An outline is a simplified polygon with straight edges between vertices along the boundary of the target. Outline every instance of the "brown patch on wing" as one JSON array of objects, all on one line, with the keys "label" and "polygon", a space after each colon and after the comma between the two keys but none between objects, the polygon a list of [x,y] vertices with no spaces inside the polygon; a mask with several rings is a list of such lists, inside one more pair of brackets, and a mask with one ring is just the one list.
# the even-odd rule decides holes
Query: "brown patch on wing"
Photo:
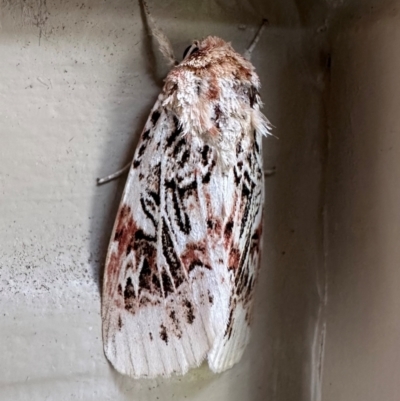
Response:
[{"label": "brown patch on wing", "polygon": [[231,270],[237,270],[239,266],[241,257],[241,254],[238,248],[231,248],[229,254],[228,268]]},{"label": "brown patch on wing", "polygon": [[[112,253],[108,263],[106,272],[108,285],[107,289],[109,297],[113,295],[114,285],[119,277],[119,272],[122,263],[126,256],[126,251],[134,235],[137,230],[137,226],[132,216],[131,210],[129,206],[123,205],[120,210],[117,220],[117,225],[115,230],[114,239],[118,244],[117,250]],[[117,291],[122,294],[122,288],[118,287]]]},{"label": "brown patch on wing", "polygon": [[[107,294],[114,299],[117,307],[122,308],[134,314],[140,305],[145,306],[154,302],[148,295],[162,295],[160,279],[156,263],[156,257],[155,238],[147,234],[137,226],[129,206],[123,204],[118,215],[113,241],[117,243],[117,248],[111,255],[108,263],[106,272],[107,278]],[[139,288],[135,289],[131,276],[138,273]],[[128,274],[121,274],[122,267],[127,258],[130,259],[124,268]],[[122,277],[126,277],[125,281],[117,283]],[[135,256],[132,260],[131,252],[135,252]],[[114,293],[115,289],[118,296],[116,298]]]},{"label": "brown patch on wing", "polygon": [[205,240],[199,242],[194,242],[187,244],[185,249],[181,255],[181,259],[185,268],[188,273],[197,267],[203,267],[208,269],[212,269],[205,243]]}]

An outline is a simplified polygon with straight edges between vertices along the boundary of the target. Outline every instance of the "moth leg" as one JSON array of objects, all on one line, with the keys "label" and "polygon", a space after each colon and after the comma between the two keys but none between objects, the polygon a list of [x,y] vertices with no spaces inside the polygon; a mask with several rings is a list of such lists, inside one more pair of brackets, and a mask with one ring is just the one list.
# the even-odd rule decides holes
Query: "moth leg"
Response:
[{"label": "moth leg", "polygon": [[97,185],[101,185],[109,182],[121,176],[128,171],[131,165],[131,162],[129,162],[129,163],[119,170],[114,173],[102,178],[98,178],[97,181]]},{"label": "moth leg", "polygon": [[159,47],[160,52],[162,53],[166,60],[169,65],[177,65],[178,63],[174,55],[173,48],[171,43],[168,38],[158,27],[150,13],[147,4],[145,0],[139,0],[142,6],[148,20],[150,22],[149,27],[151,35],[157,39]]},{"label": "moth leg", "polygon": [[276,172],[276,168],[274,166],[273,168],[264,170],[264,176],[267,177],[275,175]]},{"label": "moth leg", "polygon": [[250,60],[251,56],[252,53],[260,39],[262,33],[268,23],[268,21],[267,19],[263,19],[263,21],[255,36],[250,45],[247,49],[244,54],[244,58]]}]

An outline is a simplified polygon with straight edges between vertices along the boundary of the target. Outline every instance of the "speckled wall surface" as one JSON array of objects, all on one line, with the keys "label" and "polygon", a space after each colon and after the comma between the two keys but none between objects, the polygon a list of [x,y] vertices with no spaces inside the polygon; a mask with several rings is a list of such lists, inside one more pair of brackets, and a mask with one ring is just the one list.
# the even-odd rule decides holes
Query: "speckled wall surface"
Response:
[{"label": "speckled wall surface", "polygon": [[121,167],[132,157],[137,139],[149,111],[156,98],[167,70],[145,30],[137,1],[1,1],[0,32],[0,194],[0,304],[0,399],[5,400],[213,400],[260,400],[295,401],[317,400],[320,388],[319,363],[324,300],[323,223],[324,183],[322,177],[325,143],[325,115],[323,97],[326,61],[320,50],[325,33],[323,12],[305,2],[301,5],[286,1],[148,1],[154,17],[172,41],[177,54],[181,54],[192,39],[211,34],[230,40],[237,51],[244,52],[263,16],[271,20],[252,58],[263,84],[261,94],[265,103],[264,112],[275,126],[274,133],[279,139],[271,137],[264,140],[265,168],[276,166],[277,174],[266,181],[266,209],[263,262],[255,311],[252,341],[240,364],[222,375],[212,375],[205,366],[181,378],[133,381],[116,373],[107,362],[102,351],[99,282],[110,233],[125,179],[97,188],[95,179]]}]

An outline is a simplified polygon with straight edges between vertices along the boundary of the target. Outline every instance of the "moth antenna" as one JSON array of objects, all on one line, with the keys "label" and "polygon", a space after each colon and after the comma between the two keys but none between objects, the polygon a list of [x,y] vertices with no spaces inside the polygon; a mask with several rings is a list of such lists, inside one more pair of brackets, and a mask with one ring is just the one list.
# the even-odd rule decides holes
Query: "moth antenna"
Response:
[{"label": "moth antenna", "polygon": [[251,59],[251,55],[256,46],[259,41],[263,31],[268,24],[270,22],[266,19],[263,19],[262,23],[255,36],[251,43],[247,49],[244,54],[244,59],[245,57],[248,61],[249,60]]},{"label": "moth antenna", "polygon": [[121,176],[128,171],[131,165],[131,162],[129,162],[129,163],[119,170],[114,173],[102,178],[98,178],[97,181],[97,185],[101,185],[109,182]]},{"label": "moth antenna", "polygon": [[150,23],[149,26],[151,35],[156,38],[159,46],[159,49],[169,65],[177,65],[178,63],[174,55],[172,45],[167,36],[163,33],[161,29],[159,29],[155,21],[151,15],[147,4],[145,0],[139,0],[142,5],[147,18]]}]

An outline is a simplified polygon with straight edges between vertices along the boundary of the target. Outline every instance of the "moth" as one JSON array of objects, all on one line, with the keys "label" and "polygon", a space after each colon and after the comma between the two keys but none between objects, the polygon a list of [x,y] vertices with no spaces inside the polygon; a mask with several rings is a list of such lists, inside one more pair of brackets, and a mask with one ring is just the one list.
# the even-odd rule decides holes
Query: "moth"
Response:
[{"label": "moth", "polygon": [[[249,338],[249,325],[260,256],[264,191],[264,176],[262,158],[262,137],[270,133],[270,123],[261,112],[260,81],[251,62],[233,50],[230,44],[219,38],[211,36],[193,43],[186,51],[180,63],[175,62],[171,44],[151,20],[161,51],[175,65],[166,77],[164,86],[146,122],[132,162],[113,230],[107,256],[103,284],[102,307],[103,338],[105,354],[117,371],[135,378],[180,375],[201,364],[206,358],[212,371],[221,372],[233,366],[241,357]],[[248,58],[257,40],[258,34],[248,51]]]}]

